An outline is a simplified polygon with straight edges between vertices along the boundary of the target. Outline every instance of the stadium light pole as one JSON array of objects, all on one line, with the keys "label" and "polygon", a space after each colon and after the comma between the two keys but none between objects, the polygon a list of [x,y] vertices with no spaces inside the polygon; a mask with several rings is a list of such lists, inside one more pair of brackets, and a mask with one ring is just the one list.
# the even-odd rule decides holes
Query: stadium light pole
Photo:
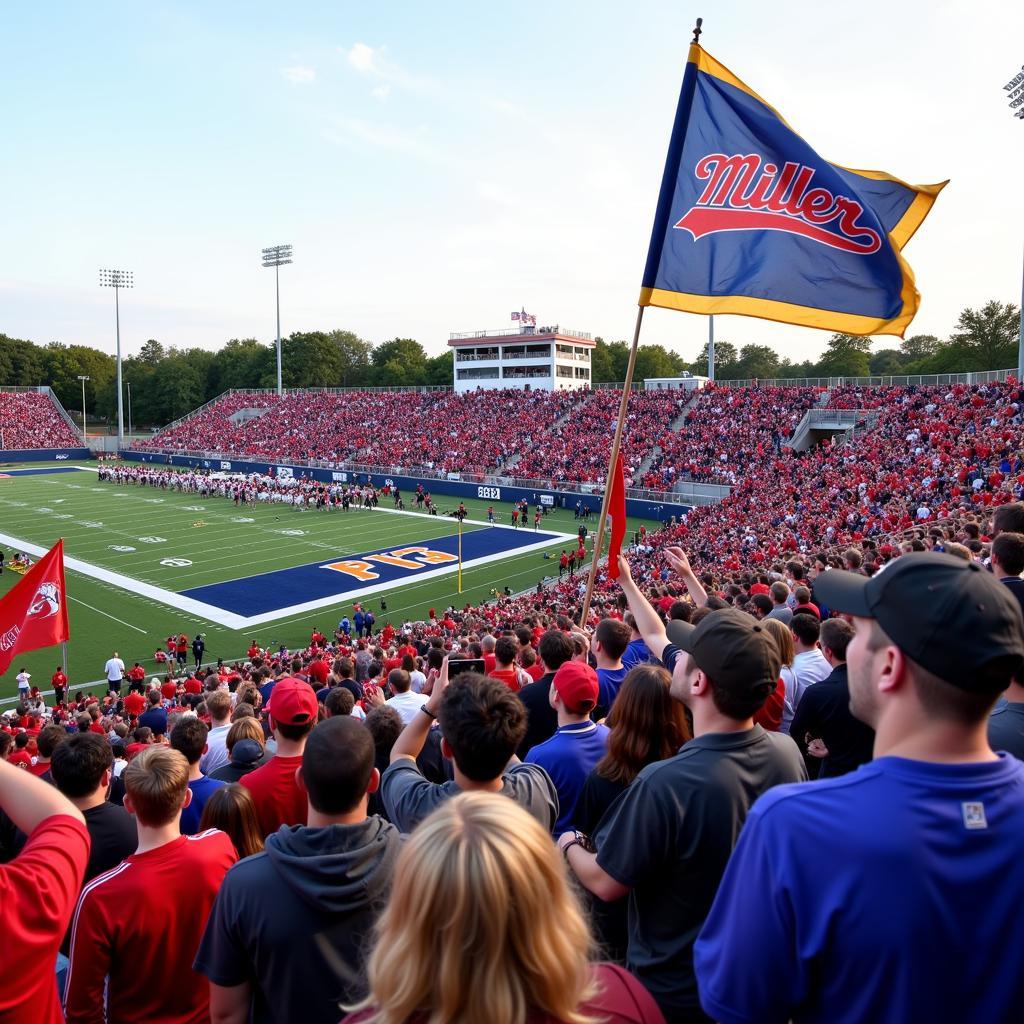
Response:
[{"label": "stadium light pole", "polygon": [[276,312],[277,329],[276,333],[277,375],[277,395],[282,395],[282,357],[280,323],[279,270],[280,266],[292,263],[292,248],[290,244],[269,247],[262,250],[262,267],[267,268],[273,267],[275,272]]},{"label": "stadium light pole", "polygon": [[123,288],[133,288],[133,273],[129,271],[110,269],[100,269],[100,287],[112,287],[115,291],[116,343],[117,412],[118,420],[118,449],[123,448],[124,438],[124,419],[121,352],[119,322],[119,290]]},{"label": "stadium light pole", "polygon": [[88,446],[86,422],[86,411],[85,388],[85,383],[92,378],[87,375],[78,375],[78,379],[81,383],[82,393],[82,411],[83,437],[87,446]]},{"label": "stadium light pole", "polygon": [[132,423],[131,394],[130,382],[126,382],[128,414],[128,430],[129,442],[131,441],[133,433]]}]

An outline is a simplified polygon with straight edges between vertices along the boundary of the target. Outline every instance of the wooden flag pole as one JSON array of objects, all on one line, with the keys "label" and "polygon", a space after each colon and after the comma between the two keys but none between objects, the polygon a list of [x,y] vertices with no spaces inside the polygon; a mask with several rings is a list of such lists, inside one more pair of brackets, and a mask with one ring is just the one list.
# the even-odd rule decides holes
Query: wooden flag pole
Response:
[{"label": "wooden flag pole", "polygon": [[604,539],[611,488],[611,481],[618,456],[635,366],[640,332],[645,307],[639,306],[632,344],[629,355],[617,422],[610,455],[608,471],[606,475],[605,488],[595,539],[586,592],[580,618],[580,627],[585,626],[589,613]]}]

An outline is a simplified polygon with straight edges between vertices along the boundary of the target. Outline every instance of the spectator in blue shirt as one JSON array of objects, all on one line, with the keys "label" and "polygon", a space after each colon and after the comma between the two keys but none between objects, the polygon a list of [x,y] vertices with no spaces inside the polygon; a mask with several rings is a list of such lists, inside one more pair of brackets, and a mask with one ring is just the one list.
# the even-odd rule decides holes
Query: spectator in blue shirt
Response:
[{"label": "spectator in blue shirt", "polygon": [[597,712],[593,717],[598,720],[606,716],[628,671],[621,660],[630,641],[632,630],[623,621],[607,617],[599,622],[591,638],[590,650],[595,659],[599,686],[599,694],[597,702]]},{"label": "spectator in blue shirt", "polygon": [[629,611],[624,614],[624,623],[630,627],[630,640],[621,658],[622,665],[626,672],[636,666],[652,660],[652,655],[636,626],[635,618]]},{"label": "spectator in blue shirt", "polygon": [[199,768],[200,759],[207,750],[208,727],[193,714],[181,719],[171,731],[170,746],[183,754],[189,763],[189,780],[188,787],[191,792],[191,801],[182,811],[180,827],[182,835],[193,835],[198,832],[203,809],[212,792],[227,783],[209,778],[203,775]]},{"label": "spectator in blue shirt", "polygon": [[549,699],[558,716],[558,728],[554,736],[529,750],[525,761],[543,767],[553,782],[558,795],[559,815],[553,830],[556,836],[573,827],[576,804],[590,773],[605,753],[609,732],[606,726],[592,722],[590,716],[598,701],[599,684],[596,672],[583,662],[571,661],[562,665],[556,672],[552,681]]},{"label": "spectator in blue shirt", "polygon": [[162,699],[159,689],[151,689],[147,694],[148,708],[139,717],[137,727],[146,727],[152,730],[154,736],[160,741],[167,731],[168,718],[166,710],[161,706]]},{"label": "spectator in blue shirt", "polygon": [[829,607],[853,616],[855,634],[847,653],[851,711],[875,730],[874,761],[841,778],[775,788],[756,803],[748,817],[694,951],[702,1009],[719,1022],[930,1024],[937,1021],[1018,1021],[1024,1004],[1024,976],[1018,954],[1024,886],[1024,764],[991,750],[986,733],[990,709],[1024,660],[1024,621],[1012,593],[978,564],[945,554],[915,553],[903,556],[871,578],[836,570],[817,577],[816,590]]}]

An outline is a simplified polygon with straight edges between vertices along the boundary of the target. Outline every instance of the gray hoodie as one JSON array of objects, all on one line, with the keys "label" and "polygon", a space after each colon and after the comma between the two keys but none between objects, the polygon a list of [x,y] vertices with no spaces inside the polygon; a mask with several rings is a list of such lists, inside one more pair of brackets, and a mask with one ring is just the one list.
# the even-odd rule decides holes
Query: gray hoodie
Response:
[{"label": "gray hoodie", "polygon": [[241,861],[228,872],[215,903],[194,966],[216,984],[230,987],[249,981],[254,991],[252,1022],[303,1020],[304,1024],[335,1023],[343,1016],[339,1004],[354,1002],[366,994],[364,964],[373,923],[385,903],[401,841],[397,828],[375,815],[358,824],[323,827],[285,826],[268,838],[264,852]]}]

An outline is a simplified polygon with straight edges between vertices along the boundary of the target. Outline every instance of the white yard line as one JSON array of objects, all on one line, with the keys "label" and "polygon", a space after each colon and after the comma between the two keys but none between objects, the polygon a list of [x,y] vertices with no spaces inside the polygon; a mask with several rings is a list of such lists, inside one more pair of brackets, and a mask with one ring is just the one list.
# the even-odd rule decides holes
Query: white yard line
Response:
[{"label": "white yard line", "polygon": [[77,598],[68,595],[68,599],[86,607],[95,612],[145,635],[148,632],[132,624],[128,623]]}]

